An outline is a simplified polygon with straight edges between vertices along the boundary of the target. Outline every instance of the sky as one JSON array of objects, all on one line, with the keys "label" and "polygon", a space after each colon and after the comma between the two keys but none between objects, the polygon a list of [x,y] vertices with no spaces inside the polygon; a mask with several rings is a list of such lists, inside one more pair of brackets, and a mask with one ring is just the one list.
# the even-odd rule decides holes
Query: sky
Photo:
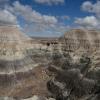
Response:
[{"label": "sky", "polygon": [[18,27],[27,34],[31,36],[54,37],[54,36],[56,37],[61,36],[65,32],[71,29],[76,28],[95,29],[100,29],[100,1],[98,0],[0,0],[0,25],[14,25]]}]

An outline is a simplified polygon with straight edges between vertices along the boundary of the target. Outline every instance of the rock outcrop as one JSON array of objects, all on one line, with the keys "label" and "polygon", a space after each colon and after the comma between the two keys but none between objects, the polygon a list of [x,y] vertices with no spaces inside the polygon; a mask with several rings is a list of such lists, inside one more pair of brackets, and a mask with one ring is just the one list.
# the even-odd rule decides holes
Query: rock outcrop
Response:
[{"label": "rock outcrop", "polygon": [[61,37],[60,40],[61,43],[65,45],[62,45],[67,47],[65,48],[69,51],[74,51],[74,52],[78,50],[82,50],[83,52],[87,51],[91,51],[100,50],[100,32],[95,30],[88,30],[78,29],[75,29],[71,30],[65,33],[64,36]]},{"label": "rock outcrop", "polygon": [[[27,51],[28,50],[31,48],[31,44],[27,41],[31,41],[29,40],[31,39],[22,32],[17,28],[19,27],[11,26],[0,26],[0,96],[7,96],[11,95],[10,92],[11,94],[14,88],[15,88],[17,84],[21,84],[21,80],[27,79],[27,77],[29,77],[33,75],[31,72],[32,68],[33,69],[35,65],[35,63],[28,54]],[[23,87],[25,86],[21,85],[19,86]]]}]

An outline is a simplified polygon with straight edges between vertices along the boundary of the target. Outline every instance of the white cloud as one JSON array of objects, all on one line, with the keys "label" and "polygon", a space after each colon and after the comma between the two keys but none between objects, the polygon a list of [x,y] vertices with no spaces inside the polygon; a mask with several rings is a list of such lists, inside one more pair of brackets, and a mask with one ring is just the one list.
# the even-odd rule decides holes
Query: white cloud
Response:
[{"label": "white cloud", "polygon": [[14,1],[13,7],[8,7],[7,9],[13,13],[18,16],[20,16],[26,21],[29,23],[33,23],[44,24],[50,25],[58,23],[57,22],[57,20],[55,16],[52,16],[44,15],[34,10],[29,6],[20,4],[17,0],[15,3]]},{"label": "white cloud", "polygon": [[16,15],[15,17],[13,14],[6,10],[0,10],[0,25],[16,25],[17,23]]},{"label": "white cloud", "polygon": [[65,21],[66,20],[70,20],[70,16],[66,15],[61,15],[63,16],[55,16],[59,19]]},{"label": "white cloud", "polygon": [[[35,34],[37,37],[38,35],[41,36],[39,35],[46,36],[61,36],[64,32],[65,34],[66,30],[69,30],[70,28],[70,26],[66,26],[62,25],[59,24],[51,27],[49,27],[45,25],[36,24],[34,25],[35,24],[31,25],[27,25],[27,23],[24,27],[24,31],[28,33],[36,33]],[[31,35],[32,35],[33,34],[31,34]]]},{"label": "white cloud", "polygon": [[[39,34],[46,33],[47,31],[47,35],[50,30],[52,34],[57,34],[61,32],[64,32],[66,30],[66,26],[60,24],[58,18],[55,16],[46,15],[42,14],[41,13],[36,11],[37,10],[32,9],[32,7],[30,6],[21,4],[19,1],[15,1],[12,5],[13,6],[9,5],[8,5],[5,7],[6,11],[7,11],[15,17],[15,18],[12,22],[12,24],[14,20],[16,20],[21,21],[17,18],[22,18],[23,20],[23,24],[22,22],[21,26],[26,33],[30,33],[33,34],[31,33],[35,34],[33,33],[37,34],[39,31]],[[64,15],[64,19],[66,19],[69,17],[65,16]]]},{"label": "white cloud", "polygon": [[60,4],[64,4],[64,0],[33,0],[36,2],[40,4],[44,4],[51,5],[56,4],[54,5]]},{"label": "white cloud", "polygon": [[76,23],[86,28],[94,28],[98,27],[99,23],[96,17],[94,16],[87,16],[83,18],[76,18],[75,23]]},{"label": "white cloud", "polygon": [[82,5],[82,9],[85,11],[96,14],[96,16],[100,18],[100,1],[97,1],[97,2],[93,4],[92,2],[88,1],[84,2]]},{"label": "white cloud", "polygon": [[9,4],[9,0],[0,0],[0,9],[6,7],[4,6]]},{"label": "white cloud", "polygon": [[65,32],[63,31],[67,28],[64,26],[59,24],[59,22],[56,16],[51,16],[42,14],[33,9],[29,6],[28,5],[24,5],[20,4],[18,1],[14,2],[12,6],[8,6],[4,9],[6,9],[18,17],[20,17],[24,19],[24,23],[22,27],[24,29],[22,30],[28,33],[32,33],[39,34],[37,33],[41,34],[40,33],[42,34],[47,32],[47,35],[51,30],[51,34],[57,34],[55,35],[59,34],[56,32]]},{"label": "white cloud", "polygon": [[8,2],[10,0],[0,0],[0,3],[4,2]]},{"label": "white cloud", "polygon": [[76,23],[83,27],[87,28],[91,28],[94,29],[92,28],[96,29],[100,29],[100,1],[98,1],[95,3],[94,4],[90,1],[85,1],[82,5],[81,7],[83,11],[89,12],[90,13],[94,15],[83,17],[85,18],[77,18],[75,19],[75,23]]},{"label": "white cloud", "polygon": [[90,12],[93,10],[93,6],[91,2],[89,1],[87,1],[83,3],[81,7],[82,7],[82,10]]}]

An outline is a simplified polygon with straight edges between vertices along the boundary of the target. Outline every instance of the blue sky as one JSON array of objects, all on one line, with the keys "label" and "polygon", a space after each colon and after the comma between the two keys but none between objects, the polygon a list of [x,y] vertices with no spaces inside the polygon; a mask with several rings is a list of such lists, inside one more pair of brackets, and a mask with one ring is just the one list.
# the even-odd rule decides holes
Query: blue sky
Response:
[{"label": "blue sky", "polygon": [[[10,25],[14,24],[18,25],[26,34],[33,36],[59,36],[63,34],[66,31],[73,28],[78,28],[99,29],[100,15],[100,1],[98,0],[59,0],[0,0],[0,21],[1,25],[7,23],[7,25],[12,24]],[[9,14],[9,18],[7,17],[8,20],[6,20],[6,16],[8,16]],[[2,18],[3,15],[5,15],[5,18]]]},{"label": "blue sky", "polygon": [[[64,23],[69,25],[73,24],[74,18],[77,17],[83,17],[91,14],[84,12],[81,10],[81,6],[84,1],[88,1],[86,0],[65,0],[65,3],[63,4],[53,5],[39,4],[37,3],[33,0],[19,0],[22,4],[26,5],[30,5],[32,8],[41,13],[47,15],[60,16],[58,17],[63,16],[69,16],[71,20],[66,20],[66,19],[63,21]],[[90,1],[94,2],[97,0],[91,0]],[[12,0],[14,1],[16,0]]]}]

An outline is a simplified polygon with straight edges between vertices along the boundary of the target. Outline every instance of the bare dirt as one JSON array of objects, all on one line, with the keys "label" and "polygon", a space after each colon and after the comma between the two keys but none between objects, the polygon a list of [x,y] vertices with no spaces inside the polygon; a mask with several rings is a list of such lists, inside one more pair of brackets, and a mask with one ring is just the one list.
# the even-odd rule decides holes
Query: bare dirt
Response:
[{"label": "bare dirt", "polygon": [[[22,79],[18,80],[17,80],[17,84],[13,87],[8,87],[1,89],[0,87],[1,92],[0,90],[0,94],[2,96],[7,96],[19,98],[25,98],[30,97],[34,95],[47,96],[49,94],[47,88],[46,84],[49,79],[48,75],[47,75],[44,67],[39,66],[37,67],[32,70],[27,74],[22,75],[21,73],[18,77],[17,75],[17,79],[21,76]],[[27,76],[24,76],[25,75]]]}]

